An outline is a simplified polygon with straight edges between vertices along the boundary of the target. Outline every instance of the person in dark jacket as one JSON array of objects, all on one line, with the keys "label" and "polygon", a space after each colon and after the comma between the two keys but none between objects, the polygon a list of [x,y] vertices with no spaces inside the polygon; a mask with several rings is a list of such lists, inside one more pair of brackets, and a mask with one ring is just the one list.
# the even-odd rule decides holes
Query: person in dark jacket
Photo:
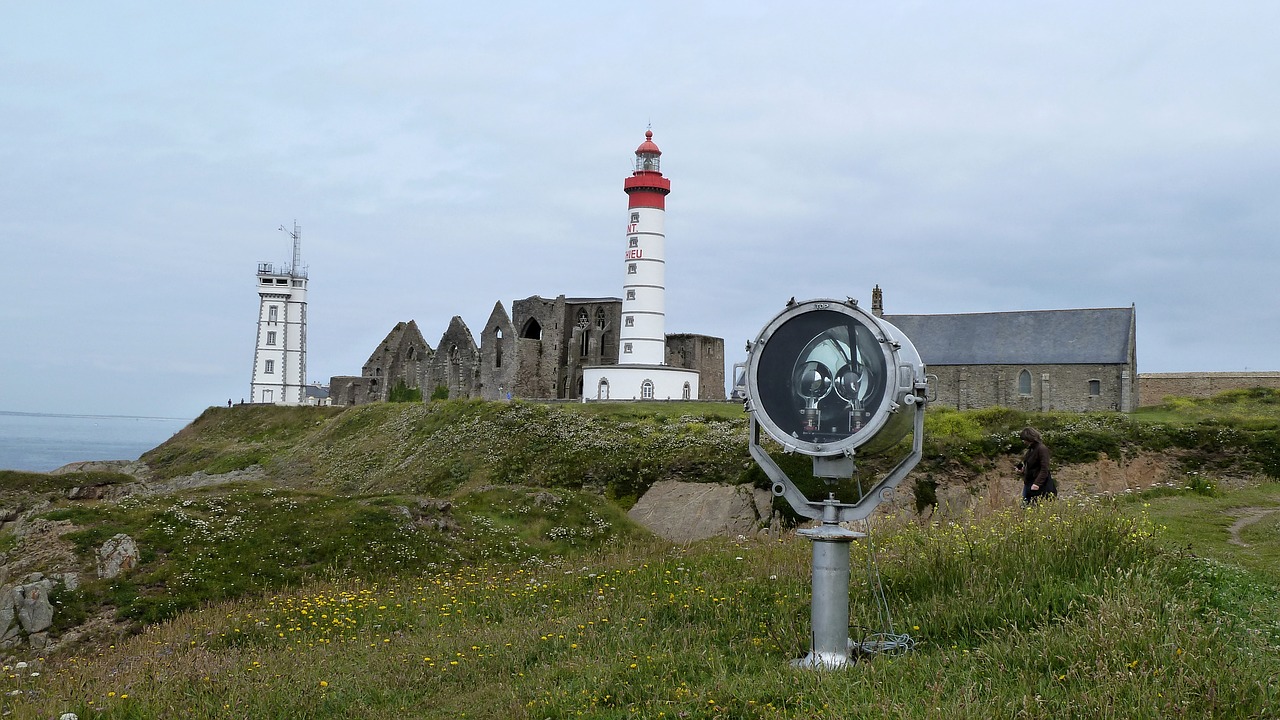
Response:
[{"label": "person in dark jacket", "polygon": [[1025,457],[1014,466],[1023,474],[1023,504],[1031,504],[1046,496],[1056,497],[1057,492],[1056,483],[1050,474],[1050,451],[1043,441],[1041,434],[1033,427],[1025,427],[1019,435],[1026,447]]}]

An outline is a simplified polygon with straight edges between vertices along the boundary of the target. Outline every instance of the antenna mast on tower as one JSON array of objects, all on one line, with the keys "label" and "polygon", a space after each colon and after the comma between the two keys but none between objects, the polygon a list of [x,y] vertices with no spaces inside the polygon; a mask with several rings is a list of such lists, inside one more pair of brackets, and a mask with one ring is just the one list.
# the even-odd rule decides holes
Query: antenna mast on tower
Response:
[{"label": "antenna mast on tower", "polygon": [[295,219],[292,231],[287,230],[282,224],[279,228],[279,230],[287,232],[293,240],[293,254],[292,265],[289,271],[290,276],[298,276],[301,272],[300,244],[301,234],[300,228],[297,224]]}]

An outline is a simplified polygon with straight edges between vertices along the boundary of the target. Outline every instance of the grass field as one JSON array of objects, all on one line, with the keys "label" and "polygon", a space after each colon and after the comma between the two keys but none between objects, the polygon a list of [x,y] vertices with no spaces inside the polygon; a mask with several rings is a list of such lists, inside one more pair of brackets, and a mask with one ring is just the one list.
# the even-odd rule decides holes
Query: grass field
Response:
[{"label": "grass field", "polygon": [[[1074,498],[977,517],[936,521],[881,515],[852,551],[851,635],[855,641],[887,629],[911,637],[911,652],[863,655],[841,671],[798,670],[789,662],[808,652],[811,545],[790,532],[778,540],[719,539],[686,546],[666,544],[631,525],[609,493],[578,484],[500,482],[471,465],[448,501],[414,492],[347,492],[338,484],[302,486],[295,476],[115,503],[61,504],[44,517],[76,524],[70,539],[86,551],[116,531],[136,534],[148,550],[138,573],[118,581],[94,581],[55,598],[65,617],[85,619],[113,606],[138,632],[68,654],[11,656],[0,684],[0,713],[14,718],[255,718],[1275,718],[1280,712],[1280,483],[1216,475],[1213,468],[1235,457],[1247,469],[1265,467],[1247,454],[1265,431],[1266,408],[1242,410],[1238,402],[1186,423],[1152,418],[1037,417],[1061,439],[1076,431],[1079,451],[1135,437],[1156,444],[1161,427],[1211,429],[1221,441],[1186,484],[1112,498]],[[376,432],[423,438],[423,422],[491,429],[511,420],[510,409],[459,405],[431,410],[397,431],[403,413],[386,406],[351,415],[286,415],[278,421],[219,415],[212,441],[194,432],[153,456],[188,467],[209,447],[207,463],[252,450],[269,465],[351,435],[402,454]],[[658,458],[665,471],[689,462],[688,452],[735,421],[709,413],[666,415],[632,407],[606,418],[563,408],[516,410],[564,425],[556,430],[534,429],[501,452],[497,466],[539,444],[603,442],[560,413],[603,422]],[[1024,415],[938,413],[936,447],[965,448],[978,457]],[[888,604],[891,628],[875,602],[876,576]],[[690,426],[693,439],[682,445],[674,428]]]}]

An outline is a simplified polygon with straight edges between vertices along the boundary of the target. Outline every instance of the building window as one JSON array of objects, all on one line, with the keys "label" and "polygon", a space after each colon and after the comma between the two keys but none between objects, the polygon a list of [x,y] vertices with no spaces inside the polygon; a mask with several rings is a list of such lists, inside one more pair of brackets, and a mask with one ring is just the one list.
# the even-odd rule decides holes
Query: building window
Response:
[{"label": "building window", "polygon": [[278,305],[270,305],[268,308],[268,320],[272,322],[278,321]]},{"label": "building window", "polygon": [[623,350],[624,354],[628,354],[632,353],[632,343],[624,343]]},{"label": "building window", "polygon": [[637,263],[629,263],[627,273],[630,274],[637,274]]},{"label": "building window", "polygon": [[520,335],[521,338],[529,339],[540,340],[542,332],[541,326],[536,319],[530,318],[526,323]]},{"label": "building window", "polygon": [[495,352],[495,367],[499,369],[502,365],[502,332],[501,328],[494,328]]},{"label": "building window", "polygon": [[1032,388],[1031,374],[1025,369],[1019,373],[1018,380],[1018,391],[1021,396],[1031,396]]},{"label": "building window", "polygon": [[641,399],[654,399],[654,383],[650,380],[647,379],[642,382],[641,389]]},{"label": "building window", "polygon": [[637,212],[632,212],[631,215],[631,222],[634,223],[639,221],[639,213]]},{"label": "building window", "polygon": [[268,331],[266,338],[266,345],[271,346],[276,346],[276,337],[277,333],[274,331]]},{"label": "building window", "polygon": [[597,399],[601,400],[605,400],[609,399],[609,383],[607,378],[601,378],[598,384],[597,393]]},{"label": "building window", "polygon": [[632,301],[636,299],[636,291],[633,289],[628,289],[626,292],[626,300]]},{"label": "building window", "polygon": [[1088,381],[1088,392],[1090,396],[1100,396],[1101,392],[1101,380],[1093,379]]},{"label": "building window", "polygon": [[577,326],[580,328],[586,328],[589,324],[589,314],[585,308],[580,308],[577,314]]},{"label": "building window", "polygon": [[685,382],[683,386],[683,392],[682,396],[684,400],[691,400],[691,386],[689,382]]},{"label": "building window", "polygon": [[603,308],[598,308],[595,315],[596,319],[595,323],[597,328],[603,330],[606,324],[606,317]]},{"label": "building window", "polygon": [[638,237],[629,237],[629,248],[638,248]]},{"label": "building window", "polygon": [[275,362],[274,360],[265,360],[264,365],[264,374],[274,374]]},{"label": "building window", "polygon": [[584,328],[581,333],[580,356],[585,357],[589,356],[590,340],[590,331]]},{"label": "building window", "polygon": [[623,324],[627,327],[634,327],[634,316],[626,316]]}]

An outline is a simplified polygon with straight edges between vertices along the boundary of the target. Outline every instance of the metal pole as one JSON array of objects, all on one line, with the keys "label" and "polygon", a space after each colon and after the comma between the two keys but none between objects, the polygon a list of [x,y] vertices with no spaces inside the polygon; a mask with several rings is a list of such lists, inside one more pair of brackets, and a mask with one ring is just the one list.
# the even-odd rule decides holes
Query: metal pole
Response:
[{"label": "metal pole", "polygon": [[[845,529],[834,522],[825,521],[820,527],[801,530],[797,533],[813,541],[811,618],[812,632],[812,645],[809,655],[792,663],[797,667],[817,669],[838,669],[850,664],[849,619],[850,546],[851,541],[866,534]],[[829,514],[834,515],[836,508],[828,505]]]}]

